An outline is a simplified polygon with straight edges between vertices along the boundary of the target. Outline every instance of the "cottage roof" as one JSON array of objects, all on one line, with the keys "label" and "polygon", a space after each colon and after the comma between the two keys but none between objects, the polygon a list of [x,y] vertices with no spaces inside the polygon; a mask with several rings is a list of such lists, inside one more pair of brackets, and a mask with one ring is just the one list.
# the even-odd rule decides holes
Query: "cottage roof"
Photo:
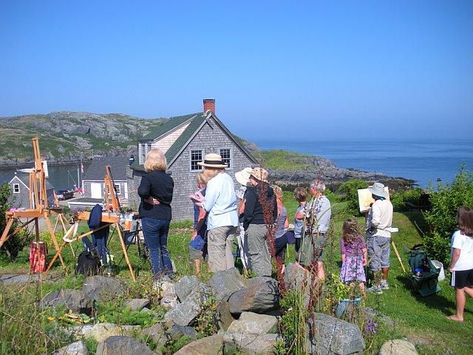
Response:
[{"label": "cottage roof", "polygon": [[[166,152],[165,154],[169,167],[178,158],[180,154],[190,142],[195,135],[199,132],[201,128],[211,116],[218,125],[239,148],[247,155],[249,159],[255,163],[257,163],[256,159],[236,140],[234,136],[216,116],[213,112],[201,112],[182,116],[172,117],[164,124],[154,131],[144,137],[140,142],[148,142],[154,140],[175,129],[185,124],[188,124],[185,129]],[[143,166],[136,161],[132,164],[131,168],[135,170],[143,170]]]},{"label": "cottage roof", "polygon": [[128,159],[127,157],[119,156],[117,157],[109,157],[97,158],[92,161],[85,172],[83,176],[82,180],[103,180],[104,178],[106,165],[110,165],[112,174],[114,180],[127,180]]},{"label": "cottage roof", "polygon": [[[16,178],[19,180],[29,189],[29,174],[20,172],[19,174],[15,173],[15,176],[10,180],[10,184],[14,182],[12,181]],[[46,181],[46,188],[47,190],[54,189],[54,187],[47,179]]]}]

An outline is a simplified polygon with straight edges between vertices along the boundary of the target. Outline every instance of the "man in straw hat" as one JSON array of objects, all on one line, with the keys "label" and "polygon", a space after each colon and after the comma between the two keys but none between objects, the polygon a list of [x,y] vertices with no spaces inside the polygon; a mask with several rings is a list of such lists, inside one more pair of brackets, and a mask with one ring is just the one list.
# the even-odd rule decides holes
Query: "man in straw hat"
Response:
[{"label": "man in straw hat", "polygon": [[232,250],[234,236],[236,235],[238,223],[238,219],[236,197],[233,180],[225,171],[226,165],[223,161],[220,155],[212,153],[206,155],[203,162],[197,163],[205,168],[204,172],[210,179],[207,184],[205,199],[202,205],[208,214],[207,225],[208,235],[208,256],[209,268],[211,272],[222,271],[234,267],[234,262]]},{"label": "man in straw hat", "polygon": [[244,196],[245,206],[242,218],[243,227],[245,230],[245,243],[248,247],[248,256],[249,268],[258,276],[271,276],[272,270],[271,258],[266,240],[268,232],[267,225],[274,224],[277,217],[276,195],[268,182],[268,173],[264,168],[257,167],[252,170],[249,179],[249,186],[246,191]]},{"label": "man in straw hat", "polygon": [[375,202],[372,205],[368,213],[367,220],[367,236],[368,258],[370,261],[370,268],[374,275],[374,286],[367,290],[381,295],[382,290],[390,289],[387,281],[389,269],[390,246],[391,236],[391,230],[393,215],[393,206],[389,199],[389,197],[384,185],[376,181],[373,185],[368,187]]},{"label": "man in straw hat", "polygon": [[321,280],[325,280],[325,274],[323,260],[323,253],[327,239],[330,225],[331,215],[331,203],[324,194],[326,188],[325,184],[322,180],[316,179],[310,184],[309,192],[312,198],[305,206],[304,211],[304,232],[298,258],[300,264],[307,268],[313,266],[316,262],[316,271],[317,277]]}]

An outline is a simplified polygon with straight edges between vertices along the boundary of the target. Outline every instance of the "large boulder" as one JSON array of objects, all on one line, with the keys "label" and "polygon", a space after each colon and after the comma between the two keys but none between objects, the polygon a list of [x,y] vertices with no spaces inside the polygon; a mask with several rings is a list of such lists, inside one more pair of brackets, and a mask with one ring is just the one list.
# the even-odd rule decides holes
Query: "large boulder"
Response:
[{"label": "large boulder", "polygon": [[228,302],[226,301],[220,301],[217,306],[216,310],[218,315],[219,328],[224,330],[225,332],[231,324],[234,320],[234,319],[230,311],[230,306]]},{"label": "large boulder", "polygon": [[224,334],[224,354],[247,354],[270,355],[274,353],[274,349],[279,337],[277,334],[263,334],[263,335],[243,333],[227,333]]},{"label": "large boulder", "polygon": [[111,323],[98,323],[93,325],[86,325],[71,327],[70,332],[77,338],[92,338],[99,342],[103,341],[112,336],[131,335],[133,332],[141,330],[141,326],[122,325],[122,326]]},{"label": "large boulder", "polygon": [[[309,319],[309,324],[307,336],[307,348],[311,354],[337,354],[342,355],[358,353],[363,351],[365,347],[364,339],[361,332],[357,326],[353,324],[325,314],[319,313],[315,313],[315,325],[311,316]],[[316,334],[313,336],[310,334]]]},{"label": "large boulder", "polygon": [[126,307],[133,311],[139,311],[146,307],[150,304],[150,300],[148,299],[131,299],[125,303],[125,307]]},{"label": "large boulder", "polygon": [[183,326],[187,326],[201,313],[203,305],[207,298],[207,296],[203,289],[197,288],[192,291],[190,295],[188,295],[183,303],[179,303],[172,309],[166,313],[164,318],[167,322],[171,322],[178,325]]},{"label": "large boulder", "polygon": [[88,351],[86,346],[83,341],[77,341],[73,343],[61,348],[53,353],[53,355],[88,355]]},{"label": "large boulder", "polygon": [[109,301],[116,300],[117,297],[124,295],[127,289],[124,283],[120,279],[112,277],[106,277],[97,275],[95,276],[91,276],[86,278],[82,289],[86,296],[96,301]]},{"label": "large boulder", "polygon": [[395,355],[399,354],[406,355],[417,355],[418,353],[414,345],[406,340],[398,339],[390,340],[384,343],[380,350],[379,355]]},{"label": "large boulder", "polygon": [[157,354],[149,349],[147,345],[143,343],[132,337],[126,336],[111,336],[106,339],[98,344],[97,348],[96,355],[128,355],[132,354],[149,355],[153,355]]},{"label": "large boulder", "polygon": [[245,284],[243,278],[235,267],[227,270],[214,273],[208,283],[215,295],[218,301],[223,300],[228,300],[229,296],[236,291],[244,288]]},{"label": "large boulder", "polygon": [[183,302],[186,298],[193,290],[199,286],[200,282],[199,280],[196,276],[192,275],[193,276],[185,276],[180,279],[175,285],[175,292],[180,302]]},{"label": "large boulder", "polygon": [[90,315],[93,307],[93,302],[90,298],[86,296],[84,292],[80,290],[66,289],[61,289],[61,290],[53,292],[45,296],[41,301],[41,307],[63,307],[77,313],[85,313]]},{"label": "large boulder", "polygon": [[169,339],[164,327],[162,323],[157,323],[149,327],[143,328],[140,332],[145,339],[146,341],[149,337],[156,344],[158,349],[164,347],[168,340]]},{"label": "large boulder", "polygon": [[257,334],[259,335],[268,333],[272,329],[276,327],[278,321],[276,317],[268,315],[258,314],[250,312],[243,312],[238,320],[234,320],[229,327],[227,331],[229,333],[244,333]]},{"label": "large boulder", "polygon": [[279,308],[279,290],[277,281],[268,277],[257,277],[249,280],[247,283],[247,287],[234,292],[229,298],[230,310],[233,313],[251,312],[260,313],[265,313]]},{"label": "large boulder", "polygon": [[214,335],[212,336],[206,337],[195,341],[188,344],[175,353],[175,355],[213,355],[222,353],[223,343],[223,335]]}]

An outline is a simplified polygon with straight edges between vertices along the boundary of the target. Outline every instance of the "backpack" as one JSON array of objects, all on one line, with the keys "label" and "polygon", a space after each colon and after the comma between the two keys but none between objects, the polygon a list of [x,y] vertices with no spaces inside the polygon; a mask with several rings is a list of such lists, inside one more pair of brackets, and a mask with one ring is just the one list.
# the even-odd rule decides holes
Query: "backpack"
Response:
[{"label": "backpack", "polygon": [[76,270],[76,274],[82,274],[86,276],[93,276],[99,274],[100,268],[101,263],[99,257],[94,253],[88,251],[84,251],[79,254],[77,262]]}]

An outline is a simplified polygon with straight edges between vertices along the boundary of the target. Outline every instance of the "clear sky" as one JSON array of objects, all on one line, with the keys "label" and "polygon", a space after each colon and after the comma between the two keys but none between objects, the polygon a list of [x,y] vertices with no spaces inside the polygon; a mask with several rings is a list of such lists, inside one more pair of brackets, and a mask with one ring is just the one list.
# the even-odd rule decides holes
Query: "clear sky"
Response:
[{"label": "clear sky", "polygon": [[420,1],[264,1],[98,1],[0,0],[0,116],[61,111],[118,112],[146,118],[171,116],[201,111],[203,97],[216,98],[217,116],[235,133],[250,140],[269,139],[351,138],[386,137],[390,138],[424,136],[471,137],[473,132],[473,0]]}]

